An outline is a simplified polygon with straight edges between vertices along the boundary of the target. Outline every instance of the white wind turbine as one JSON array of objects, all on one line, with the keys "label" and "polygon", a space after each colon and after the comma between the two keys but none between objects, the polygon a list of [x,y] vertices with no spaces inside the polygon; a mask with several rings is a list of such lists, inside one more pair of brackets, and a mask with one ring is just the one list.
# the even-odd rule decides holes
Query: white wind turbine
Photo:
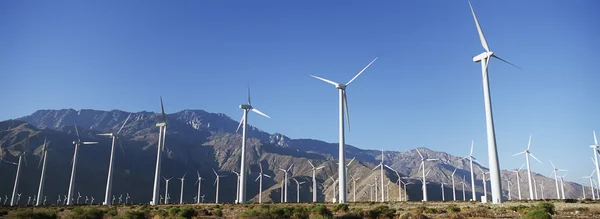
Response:
[{"label": "white wind turbine", "polygon": [[200,203],[201,189],[201,181],[204,180],[200,175],[198,171],[197,172],[197,178],[198,176],[196,183],[194,185],[197,183],[198,184],[198,188],[196,202],[198,204]]},{"label": "white wind turbine", "polygon": [[441,185],[441,189],[442,201],[445,201],[445,194],[444,187],[444,183],[442,180]]},{"label": "white wind turbine", "polygon": [[551,160],[550,162],[553,167],[553,170],[551,174],[551,175],[553,174],[554,175],[556,188],[557,199],[561,199],[559,188],[558,179],[558,171],[568,171],[566,170],[556,168],[554,164],[553,164]]},{"label": "white wind turbine", "polygon": [[511,195],[511,181],[507,179],[506,178],[508,188],[508,192],[507,197],[508,195],[508,200],[512,200]]},{"label": "white wind turbine", "polygon": [[287,186],[289,182],[288,179],[288,171],[289,173],[292,167],[293,167],[294,163],[292,163],[289,167],[288,169],[279,169],[284,172],[284,184],[282,188],[283,188],[284,196],[284,202],[288,203],[287,202],[287,196],[288,190]]},{"label": "white wind turbine", "polygon": [[239,198],[240,182],[240,174],[238,172],[234,171],[231,171],[237,176],[236,181],[236,197],[235,202],[236,204],[239,203],[239,199],[237,198]]},{"label": "white wind turbine", "polygon": [[74,152],[72,160],[72,168],[70,180],[68,193],[67,196],[67,200],[66,205],[72,205],[72,198],[74,194],[75,181],[76,175],[76,170],[78,158],[78,154],[79,146],[83,144],[84,145],[94,145],[99,143],[97,142],[82,142],[78,131],[77,125],[75,125],[75,129],[77,137],[77,140],[72,142],[75,146],[74,148]]},{"label": "white wind turbine", "polygon": [[514,156],[520,155],[521,154],[525,154],[526,158],[526,163],[528,176],[529,190],[530,196],[530,200],[534,200],[534,191],[532,179],[531,172],[529,157],[530,156],[536,160],[541,164],[543,163],[535,157],[529,150],[530,150],[531,142],[531,136],[530,134],[529,142],[526,150],[523,151],[513,155]]},{"label": "white wind turbine", "polygon": [[131,197],[130,198],[129,193],[126,193],[125,204],[127,205],[129,200]]},{"label": "white wind turbine", "polygon": [[595,131],[593,131],[594,139],[594,145],[589,146],[592,148],[593,148],[593,152],[595,159],[595,166],[598,179],[598,185],[600,188],[600,166],[598,160],[598,153],[600,153],[600,146],[597,139]]},{"label": "white wind turbine", "polygon": [[420,166],[422,170],[422,178],[423,184],[422,188],[423,194],[423,201],[427,201],[427,190],[426,183],[427,185],[426,178],[427,174],[428,176],[429,171],[425,172],[425,161],[436,161],[439,159],[427,159],[419,152],[418,148],[414,150],[416,150],[421,158],[421,164]]},{"label": "white wind turbine", "polygon": [[301,202],[299,201],[300,197],[300,185],[306,183],[304,182],[300,182],[294,178],[291,179],[296,182],[297,188],[297,203]]},{"label": "white wind turbine", "polygon": [[535,178],[536,177],[532,177],[534,188],[535,197],[536,201],[538,199],[537,184]]},{"label": "white wind turbine", "polygon": [[517,170],[510,170],[508,171],[516,173],[517,179],[517,186],[518,196],[518,200],[522,200],[520,184],[520,170],[522,170],[522,168],[523,168],[525,164],[521,164],[523,165]]},{"label": "white wind turbine", "polygon": [[27,137],[23,143],[23,148],[24,152],[20,152],[18,156],[19,156],[19,159],[17,165],[17,170],[15,178],[15,181],[11,198],[10,206],[14,206],[17,205],[18,201],[17,199],[20,198],[21,194],[17,193],[18,191],[19,181],[20,179],[21,165],[24,159],[25,165],[27,167],[26,152],[29,147],[29,136],[27,136]]},{"label": "white wind turbine", "polygon": [[[475,178],[473,168],[473,161],[477,162],[476,158],[473,156],[474,142],[473,140],[472,140],[470,152],[469,156],[464,157],[463,159],[465,159],[469,158],[470,165],[470,169],[471,183],[472,188],[475,188]],[[476,193],[475,189],[472,189],[472,193],[473,201],[476,201]]]},{"label": "white wind turbine", "polygon": [[184,187],[185,176],[187,175],[187,171],[183,176],[184,177],[179,178],[177,178],[181,180],[181,184],[180,199],[179,204],[183,204]]},{"label": "white wind turbine", "polygon": [[559,176],[560,180],[561,186],[562,199],[566,199],[564,188],[564,177],[565,177],[567,173],[563,174],[565,175]]},{"label": "white wind turbine", "polygon": [[490,50],[472,6],[469,1],[469,5],[475,22],[482,46],[486,51],[472,58],[474,62],[481,62],[482,68],[483,85],[486,116],[487,139],[488,143],[488,153],[490,176],[492,187],[492,203],[497,204],[502,202],[502,194],[500,170],[497,150],[494,126],[492,108],[488,74],[488,67],[489,61],[492,57],[516,67],[516,66],[497,56]]},{"label": "white wind turbine", "polygon": [[380,172],[381,186],[381,200],[379,201],[384,202],[385,200],[384,201],[385,190],[383,189],[384,187],[384,166],[385,168],[384,159],[384,153],[382,149],[381,154],[381,160],[380,164],[373,168],[373,170],[380,168]]},{"label": "white wind turbine", "polygon": [[395,172],[398,178],[398,197],[399,195],[398,201],[402,201],[401,194],[401,177],[399,173],[394,169],[387,165],[384,165],[385,167],[394,172]]},{"label": "white wind turbine", "polygon": [[259,166],[260,170],[259,176],[257,177],[255,181],[259,180],[259,203],[262,203],[262,192],[263,176],[270,178],[272,177],[268,175],[263,173],[263,170],[261,162],[259,162]]},{"label": "white wind turbine", "polygon": [[168,204],[170,202],[168,202],[170,198],[170,195],[169,197],[168,192],[169,182],[173,177],[166,179],[168,178],[163,177],[163,178],[165,181],[165,200],[164,204]]},{"label": "white wind turbine", "polygon": [[160,193],[159,188],[160,190],[160,185],[161,179],[160,181],[161,171],[161,164],[162,152],[164,151],[165,147],[166,129],[167,125],[165,112],[162,97],[160,97],[161,107],[162,122],[155,125],[159,128],[159,135],[157,149],[157,159],[156,163],[154,180],[153,189],[153,195],[151,205],[159,205],[160,203],[159,197]]},{"label": "white wind turbine", "polygon": [[358,177],[350,176],[353,183],[353,202],[356,202],[356,181],[360,179],[362,177]]},{"label": "white wind turbine", "polygon": [[454,177],[455,173],[457,170],[457,169],[456,167],[454,171],[453,171],[451,175],[452,183],[452,184],[453,200],[456,201],[456,197],[455,182]]},{"label": "white wind turbine", "polygon": [[[592,195],[592,200],[595,200],[596,199],[594,191],[594,189],[593,176],[596,171],[595,168],[592,173],[588,176],[582,177],[583,178],[589,178],[590,182],[590,186]],[[585,198],[585,189],[583,193],[584,195],[584,200]]]},{"label": "white wind turbine", "polygon": [[316,175],[316,171],[321,169],[325,167],[323,166],[315,167],[309,160],[308,162],[312,168],[312,182],[313,202],[317,202],[317,188]]},{"label": "white wind turbine", "polygon": [[[111,202],[110,197],[112,193],[112,184],[114,168],[113,169],[114,159],[114,155],[116,140],[120,137],[119,135],[123,129],[129,119],[131,115],[131,113],[130,113],[119,130],[118,129],[117,133],[112,132],[114,133],[97,134],[100,136],[106,136],[112,138],[111,155],[110,154],[109,168],[108,172],[106,189],[104,205],[108,205],[107,206],[111,205]],[[122,146],[119,141],[119,144],[123,153],[124,151],[122,147]]]},{"label": "white wind turbine", "polygon": [[50,142],[46,140],[46,138],[45,137],[43,146],[40,155],[41,155],[40,162],[38,165],[38,169],[41,163],[42,169],[41,173],[39,186],[37,195],[38,199],[37,198],[35,205],[39,207],[42,203],[42,201],[41,197],[43,196],[44,182],[45,184],[46,169],[47,151],[48,151],[47,147],[49,146]]},{"label": "white wind turbine", "polygon": [[242,204],[246,204],[246,176],[247,172],[246,161],[245,155],[246,157],[246,132],[248,117],[248,112],[251,111],[268,118],[271,118],[267,114],[263,113],[255,108],[251,105],[250,90],[248,86],[248,103],[240,105],[240,108],[244,110],[243,116],[238,127],[236,131],[237,132],[243,123],[242,136],[241,162],[240,168],[239,181],[239,190],[236,197],[237,202]]},{"label": "white wind turbine", "polygon": [[332,180],[333,194],[332,192],[333,196],[332,194],[333,202],[337,201],[336,200],[335,196],[336,192],[336,187],[335,183],[340,179],[334,179],[331,175],[330,178]]},{"label": "white wind turbine", "polygon": [[539,184],[541,188],[541,197],[544,201],[545,200],[544,193],[544,187],[543,182]]},{"label": "white wind turbine", "polygon": [[346,203],[346,185],[347,181],[346,177],[345,152],[344,148],[345,144],[344,130],[344,108],[347,115],[345,116],[348,121],[348,128],[350,131],[349,114],[347,101],[346,88],[374,62],[378,58],[376,58],[372,61],[355,76],[351,79],[348,83],[344,84],[337,83],[330,80],[319,77],[312,75],[310,76],[312,77],[330,84],[334,85],[339,91],[339,153],[338,172],[340,180],[339,181],[339,194],[338,203]]},{"label": "white wind turbine", "polygon": [[489,172],[485,172],[484,170],[479,167],[478,167],[482,174],[483,178],[482,177],[482,182],[484,190],[484,198],[485,196],[486,200],[488,200],[487,191],[487,185],[486,174],[489,174]]},{"label": "white wind turbine", "polygon": [[214,182],[213,186],[216,185],[216,196],[215,203],[218,204],[219,196],[219,186],[220,178],[222,177],[226,177],[226,175],[218,175],[218,173],[213,169],[214,174],[215,172],[216,178]]}]

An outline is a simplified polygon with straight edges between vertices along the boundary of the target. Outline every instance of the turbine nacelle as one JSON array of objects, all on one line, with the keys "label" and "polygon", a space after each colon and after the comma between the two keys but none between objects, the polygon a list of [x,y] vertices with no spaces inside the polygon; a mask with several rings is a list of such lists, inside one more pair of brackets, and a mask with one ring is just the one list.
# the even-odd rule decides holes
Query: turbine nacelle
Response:
[{"label": "turbine nacelle", "polygon": [[241,104],[239,107],[242,109],[249,110],[253,109],[253,107],[251,105],[247,104]]},{"label": "turbine nacelle", "polygon": [[484,52],[474,57],[473,56],[473,61],[475,62],[479,62],[493,56],[494,53],[490,51],[491,52],[486,52],[488,51]]}]

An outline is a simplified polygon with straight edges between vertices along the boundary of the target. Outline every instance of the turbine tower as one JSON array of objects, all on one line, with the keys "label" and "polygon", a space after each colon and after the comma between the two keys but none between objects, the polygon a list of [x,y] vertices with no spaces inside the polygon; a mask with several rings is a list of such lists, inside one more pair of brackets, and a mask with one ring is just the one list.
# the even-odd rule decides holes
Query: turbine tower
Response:
[{"label": "turbine tower", "polygon": [[299,201],[300,197],[300,191],[299,189],[301,184],[303,184],[306,182],[300,182],[294,178],[291,179],[296,182],[297,188],[297,203],[301,202]]},{"label": "turbine tower", "polygon": [[308,162],[312,168],[312,190],[313,196],[312,201],[314,202],[312,203],[317,202],[317,190],[316,175],[316,171],[321,169],[325,167],[324,166],[316,167],[309,161]]},{"label": "turbine tower", "polygon": [[[113,169],[114,159],[114,154],[116,141],[131,115],[131,113],[130,113],[119,130],[118,130],[116,134],[114,133],[97,134],[100,136],[106,136],[112,138],[111,155],[110,154],[109,168],[108,172],[106,189],[104,205],[110,206],[111,205],[111,201],[110,197],[112,193],[112,185],[113,175],[114,167]],[[122,146],[119,141],[119,144],[123,153],[124,151],[122,147]]]},{"label": "turbine tower", "polygon": [[486,51],[472,58],[474,62],[481,62],[482,68],[483,85],[486,116],[487,137],[488,145],[488,154],[490,174],[490,178],[492,186],[492,203],[497,204],[502,203],[502,194],[500,170],[495,134],[492,109],[490,89],[489,87],[488,68],[489,61],[492,57],[511,65],[516,66],[495,55],[489,48],[472,6],[469,1],[469,5],[475,22],[482,46]]},{"label": "turbine tower", "polygon": [[73,141],[74,146],[75,144],[74,151],[72,162],[72,168],[71,175],[68,192],[66,205],[72,205],[72,198],[74,194],[75,179],[76,175],[76,170],[78,158],[77,157],[80,144],[81,145],[91,145],[98,144],[98,142],[82,142],[78,131],[77,125],[75,125],[75,129],[77,136],[77,141]]},{"label": "turbine tower", "polygon": [[507,181],[508,190],[508,194],[507,197],[508,195],[508,200],[512,200],[511,197],[511,181],[507,179],[506,181]]},{"label": "turbine tower", "polygon": [[[473,161],[477,161],[475,157],[473,155],[474,141],[472,140],[470,153],[469,156],[464,157],[463,159],[465,159],[469,158],[470,165],[470,169],[471,183],[472,188],[475,188],[475,178],[473,168]],[[476,193],[475,189],[472,189],[472,193],[473,201],[476,201]]]},{"label": "turbine tower", "polygon": [[201,189],[201,181],[204,180],[200,175],[198,171],[197,172],[197,178],[198,176],[196,183],[194,185],[197,183],[198,184],[198,188],[196,202],[198,204],[200,203]]},{"label": "turbine tower", "polygon": [[600,168],[598,160],[598,153],[600,153],[600,146],[597,139],[595,131],[593,131],[594,139],[594,145],[589,146],[592,148],[593,148],[593,152],[595,160],[595,166],[598,179],[598,185],[600,188]]},{"label": "turbine tower", "polygon": [[562,197],[563,200],[566,199],[564,188],[564,177],[565,177],[567,173],[563,174],[565,175],[559,176],[561,185],[561,189]]},{"label": "turbine tower", "polygon": [[17,195],[19,199],[21,194],[18,193],[19,179],[20,179],[21,165],[23,161],[24,160],[26,167],[27,165],[26,157],[26,152],[29,146],[29,134],[23,143],[23,148],[24,152],[20,152],[18,156],[19,156],[19,158],[17,166],[17,170],[15,178],[15,181],[11,198],[10,206],[15,206],[18,202]]},{"label": "turbine tower", "polygon": [[384,184],[384,153],[382,149],[381,154],[381,161],[379,165],[372,169],[374,170],[378,168],[380,168],[381,187],[381,202],[385,202],[385,198],[384,200],[385,195]]},{"label": "turbine tower", "polygon": [[454,176],[457,169],[456,167],[451,176],[452,180],[452,186],[453,196],[453,200],[456,201],[456,196],[455,183]]},{"label": "turbine tower", "polygon": [[171,198],[170,197],[168,193],[169,182],[173,177],[166,179],[168,178],[163,177],[164,180],[166,181],[165,186],[165,200],[164,204],[168,204],[169,202],[167,201]]},{"label": "turbine tower", "polygon": [[484,198],[485,196],[486,200],[488,200],[487,191],[486,174],[489,174],[489,172],[485,172],[484,170],[479,167],[478,167],[482,174],[483,175],[482,182],[484,190]]},{"label": "turbine tower", "polygon": [[247,162],[245,157],[246,155],[246,136],[247,132],[246,132],[248,116],[248,111],[252,111],[256,113],[265,117],[270,118],[269,116],[253,107],[251,104],[250,92],[250,88],[248,86],[248,103],[240,105],[240,108],[243,109],[243,116],[240,122],[236,131],[237,132],[243,123],[242,136],[241,162],[239,178],[238,181],[239,186],[237,196],[237,202],[242,204],[246,204],[246,176],[247,172],[246,163]]},{"label": "turbine tower", "polygon": [[536,160],[541,164],[543,163],[532,154],[530,153],[531,135],[530,136],[529,141],[527,149],[523,151],[513,155],[514,156],[520,155],[521,154],[525,154],[526,158],[526,163],[528,176],[529,190],[530,196],[530,200],[534,200],[534,191],[531,173],[529,157],[530,156]]},{"label": "turbine tower", "polygon": [[41,197],[43,196],[43,192],[46,173],[46,169],[47,151],[48,151],[47,147],[49,146],[50,142],[46,140],[46,138],[45,138],[41,153],[40,152],[41,157],[40,162],[38,165],[38,169],[41,164],[42,168],[37,196],[38,197],[35,204],[36,206],[40,206],[43,202]]},{"label": "turbine tower", "polygon": [[183,204],[184,187],[184,183],[185,177],[187,175],[187,171],[183,176],[184,177],[178,178],[181,180],[181,184],[180,199],[179,204]]},{"label": "turbine tower", "polygon": [[516,173],[517,179],[517,186],[518,196],[518,200],[522,200],[520,184],[520,170],[522,170],[522,168],[523,168],[525,164],[521,164],[523,165],[517,170],[510,170],[508,171]]},{"label": "turbine tower", "polygon": [[214,187],[216,184],[216,194],[215,203],[218,204],[219,196],[219,186],[220,178],[223,177],[227,177],[224,175],[218,175],[216,171],[213,169],[214,174],[215,172],[216,178],[213,185]]},{"label": "turbine tower", "polygon": [[162,97],[160,97],[161,106],[162,114],[161,112],[162,118],[162,122],[155,125],[159,128],[159,134],[157,150],[157,158],[155,172],[153,188],[153,197],[150,205],[160,205],[159,195],[160,197],[160,190],[159,192],[160,186],[161,166],[161,162],[162,152],[164,151],[165,147],[166,129],[167,125],[165,112]]},{"label": "turbine tower", "polygon": [[[592,200],[595,200],[596,199],[594,191],[594,189],[593,176],[596,171],[595,168],[592,173],[588,176],[582,177],[583,178],[589,178],[590,182],[590,186],[592,194]],[[585,191],[583,192],[584,196],[584,200],[585,198]]]},{"label": "turbine tower", "polygon": [[288,171],[289,173],[292,167],[293,167],[294,163],[292,163],[288,169],[281,169],[280,167],[280,170],[284,172],[284,181],[283,185],[282,190],[284,194],[284,202],[288,203],[287,202],[287,195],[288,191],[287,186],[289,181],[288,180]]},{"label": "turbine tower", "polygon": [[[377,58],[376,58],[372,61],[355,76],[351,79],[348,83],[344,84],[337,83],[330,80],[319,77],[312,75],[310,76],[312,77],[330,84],[334,85],[339,91],[339,156],[338,168],[339,180],[339,192],[338,203],[346,203],[346,184],[347,182],[345,170],[346,170],[345,159],[345,152],[344,148],[345,144],[344,130],[344,108],[347,114],[349,114],[347,101],[346,90],[347,86],[366,70]],[[350,131],[349,115],[345,116],[348,121],[348,128]]]},{"label": "turbine tower", "polygon": [[259,162],[259,166],[260,170],[259,176],[257,177],[255,181],[259,180],[259,203],[262,203],[262,192],[263,176],[270,178],[272,177],[268,175],[263,173],[263,170],[261,162]]},{"label": "turbine tower", "polygon": [[358,177],[350,176],[352,181],[353,181],[353,202],[356,202],[356,181],[360,179],[362,177]]},{"label": "turbine tower", "polygon": [[560,190],[559,192],[558,175],[558,171],[568,171],[566,170],[556,168],[554,164],[553,164],[551,160],[550,162],[553,167],[553,169],[552,174],[554,175],[556,188],[557,199],[561,199]]},{"label": "turbine tower", "polygon": [[427,201],[427,190],[426,183],[427,185],[426,178],[427,174],[428,176],[429,171],[425,172],[425,161],[436,161],[439,159],[427,159],[419,152],[418,148],[414,150],[416,150],[421,158],[421,163],[420,167],[422,168],[422,173],[423,189],[422,187],[423,195],[423,201]]}]

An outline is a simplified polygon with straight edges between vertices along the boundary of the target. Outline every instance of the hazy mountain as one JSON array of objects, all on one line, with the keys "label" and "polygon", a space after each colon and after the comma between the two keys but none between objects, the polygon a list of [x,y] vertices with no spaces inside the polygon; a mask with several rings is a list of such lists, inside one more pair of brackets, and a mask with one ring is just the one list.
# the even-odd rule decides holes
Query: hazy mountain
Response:
[{"label": "hazy mountain", "polygon": [[[111,141],[95,134],[117,131],[130,113],[117,110],[108,111],[63,109],[65,110],[41,110],[22,118],[0,122],[0,156],[6,160],[16,162],[18,152],[27,152],[28,165],[23,167],[19,192],[23,194],[22,200],[36,193],[39,181],[38,157],[45,137],[50,141],[45,192],[49,203],[55,203],[56,197],[67,193],[73,150],[72,140],[76,140],[74,124],[78,125],[82,140],[99,141],[99,145],[87,145],[80,147],[75,191],[84,196],[94,196],[97,203],[102,201],[105,188]],[[180,177],[187,173],[184,200],[191,202],[196,193],[196,169],[205,180],[202,185],[202,192],[205,196],[205,202],[214,202],[214,169],[228,176],[221,179],[219,201],[224,202],[233,202],[235,198],[236,175],[231,172],[239,170],[241,135],[235,133],[238,122],[223,114],[210,113],[202,110],[186,110],[167,115],[168,124],[165,157],[162,168],[162,175],[167,178]],[[310,187],[311,167],[308,162],[326,167],[317,174],[319,200],[331,201],[333,190],[331,176],[337,179],[337,144],[310,139],[291,139],[282,134],[270,134],[250,126],[248,133],[249,138],[246,158],[250,165],[250,174],[248,180],[248,197],[257,199],[258,185],[254,180],[258,171],[258,161],[262,162],[265,173],[271,175],[274,179],[264,178],[263,200],[279,202],[283,173],[279,168],[288,168],[293,162],[292,173],[294,178],[308,183],[300,185],[300,201],[307,202],[313,199]],[[121,143],[123,152],[118,143],[115,152],[115,165],[113,193],[117,197],[128,192],[134,202],[147,203],[151,198],[153,180],[157,149],[158,129],[155,124],[161,121],[161,116],[151,112],[138,112],[132,114],[122,133]],[[462,199],[461,183],[464,176],[470,186],[470,176],[468,162],[450,154],[420,148],[422,154],[429,158],[438,158],[438,162],[427,162],[429,200],[441,200],[440,182],[445,183],[445,200],[452,200],[451,181],[452,172],[456,167],[455,181],[458,199]],[[347,158],[357,158],[349,167],[349,174],[361,178],[356,181],[357,200],[369,200],[371,186],[380,175],[380,170],[371,170],[381,161],[382,151],[366,150],[347,145]],[[384,163],[397,170],[402,178],[407,176],[409,200],[422,200],[420,158],[414,149],[406,152],[384,151]],[[10,196],[16,168],[12,164],[4,163],[0,165],[0,197]],[[389,184],[390,199],[398,200],[397,174],[385,169],[385,184]],[[544,197],[556,197],[554,180],[535,173],[537,184],[544,183]],[[582,185],[566,182],[565,192],[568,198],[580,198]],[[174,178],[170,184],[169,192],[173,202],[179,199],[180,181]],[[514,172],[502,171],[502,177],[516,183],[511,187],[513,200],[517,197],[516,176]],[[523,199],[529,197],[526,173],[521,171],[521,191]],[[477,164],[476,171],[476,189],[479,197],[483,192],[482,176]],[[288,201],[296,201],[296,185],[290,179]],[[24,147],[23,143],[28,135],[30,139],[29,147]],[[352,201],[352,183],[348,182],[350,193],[348,197]],[[507,194],[507,182],[503,181],[504,194]],[[467,188],[467,200],[471,197],[470,188]],[[161,191],[165,192],[163,179]],[[540,194],[541,199],[541,186],[537,186]],[[488,192],[492,191],[488,182]]]}]

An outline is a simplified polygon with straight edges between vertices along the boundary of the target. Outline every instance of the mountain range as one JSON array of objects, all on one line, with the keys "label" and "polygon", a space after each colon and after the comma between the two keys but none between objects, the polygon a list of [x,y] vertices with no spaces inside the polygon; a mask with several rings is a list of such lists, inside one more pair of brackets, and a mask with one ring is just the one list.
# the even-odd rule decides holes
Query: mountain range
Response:
[{"label": "mountain range", "polygon": [[[118,110],[106,111],[87,109],[80,110],[64,109],[59,110],[39,110],[28,116],[0,122],[0,157],[7,161],[16,162],[21,151],[26,153],[27,165],[23,167],[19,189],[23,201],[37,193],[41,168],[38,164],[44,139],[50,141],[47,163],[47,177],[44,191],[49,203],[54,204],[58,195],[66,196],[72,163],[76,123],[83,141],[99,141],[98,145],[82,145],[79,150],[75,193],[95,198],[97,204],[104,195],[110,154],[111,140],[97,134],[117,131],[130,113]],[[220,179],[219,202],[235,202],[236,175],[232,172],[239,170],[241,145],[241,134],[236,133],[238,122],[223,114],[211,113],[201,110],[185,110],[167,115],[168,129],[162,165],[162,175],[166,178],[173,177],[168,192],[172,202],[178,201],[181,183],[178,179],[186,174],[184,201],[191,203],[197,192],[197,171],[202,178],[202,192],[205,202],[215,202],[214,169],[226,176]],[[334,197],[331,177],[336,178],[338,144],[311,139],[291,139],[280,133],[270,134],[248,125],[247,161],[249,165],[248,198],[255,202],[258,197],[258,184],[255,179],[259,170],[258,163],[262,164],[265,173],[273,177],[263,179],[263,202],[279,202],[281,193],[280,186],[284,175],[280,168],[287,168],[294,163],[291,170],[293,178],[307,183],[300,185],[300,202],[312,201],[312,168],[308,162],[325,167],[316,174],[318,201],[331,201]],[[117,197],[129,193],[133,202],[148,203],[151,199],[158,140],[158,128],[154,125],[162,120],[159,114],[143,111],[132,113],[128,123],[124,126],[115,156],[115,167],[113,183],[113,195]],[[356,159],[348,168],[348,174],[360,179],[356,181],[356,201],[366,201],[370,199],[371,186],[380,174],[379,169],[372,171],[384,155],[384,163],[397,171],[403,181],[408,184],[406,191],[409,200],[422,200],[420,158],[415,149],[403,152],[367,150],[346,144],[346,158]],[[469,163],[467,159],[447,153],[423,148],[417,148],[425,157],[440,159],[435,162],[426,162],[428,200],[441,200],[441,188],[445,190],[445,200],[453,200],[451,176],[456,167],[455,182],[457,200],[463,200],[461,183],[465,178],[467,186],[466,199],[471,199]],[[10,197],[17,167],[3,162],[0,166],[0,198]],[[556,198],[556,188],[554,179],[535,173],[531,173],[538,184],[539,198]],[[398,174],[385,168],[384,180],[391,200],[398,200]],[[510,195],[512,199],[517,199],[516,173],[502,169],[503,196],[508,198],[507,179],[513,183]],[[488,172],[484,166],[474,163],[477,199],[483,194],[483,172]],[[566,198],[581,198],[583,185],[571,182],[564,182]],[[524,200],[529,197],[526,170],[520,170],[521,194]],[[288,200],[296,200],[296,184],[290,179]],[[349,201],[353,200],[353,184],[349,181]],[[163,179],[160,192],[164,194],[165,184]],[[590,188],[586,187],[587,196],[591,197]],[[492,190],[488,181],[488,192]],[[29,145],[24,144],[29,137]]]}]

